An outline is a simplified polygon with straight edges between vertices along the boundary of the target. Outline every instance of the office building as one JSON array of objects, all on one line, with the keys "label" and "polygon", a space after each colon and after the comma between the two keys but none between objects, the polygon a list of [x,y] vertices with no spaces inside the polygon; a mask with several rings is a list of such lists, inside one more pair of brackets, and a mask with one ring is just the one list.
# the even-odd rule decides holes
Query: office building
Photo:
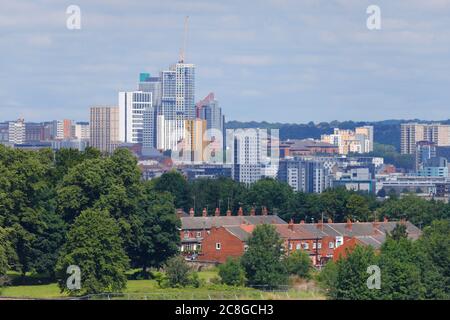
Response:
[{"label": "office building", "polygon": [[152,101],[152,92],[134,91],[130,92],[119,92],[119,139],[121,142],[132,143],[143,143],[144,119],[144,112],[153,112]]},{"label": "office building", "polygon": [[109,153],[113,152],[118,143],[119,137],[119,107],[102,107],[90,107],[90,146],[98,149],[103,152],[107,152]]}]

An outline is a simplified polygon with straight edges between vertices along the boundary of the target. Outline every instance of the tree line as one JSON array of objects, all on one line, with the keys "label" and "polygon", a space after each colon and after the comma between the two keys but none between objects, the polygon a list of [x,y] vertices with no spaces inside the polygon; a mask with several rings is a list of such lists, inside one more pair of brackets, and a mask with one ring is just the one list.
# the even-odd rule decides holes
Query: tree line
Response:
[{"label": "tree line", "polygon": [[348,219],[355,221],[370,221],[387,219],[394,220],[406,219],[420,227],[430,225],[433,220],[446,219],[450,218],[450,205],[439,201],[422,199],[412,194],[405,195],[400,198],[394,193],[390,193],[388,199],[381,201],[373,194],[347,190],[343,187],[325,190],[322,194],[294,192],[288,184],[272,179],[263,179],[249,186],[237,182],[229,178],[209,179],[199,179],[192,181],[187,181],[179,172],[173,171],[164,174],[151,182],[156,190],[163,192],[169,192],[174,196],[175,206],[188,212],[190,208],[195,208],[195,212],[199,215],[205,207],[209,214],[213,214],[216,208],[220,208],[222,215],[229,209],[235,214],[241,206],[247,215],[253,207],[257,214],[261,214],[262,208],[266,207],[271,214],[276,214],[288,222],[291,218],[296,222],[303,220],[307,223],[330,219],[335,222],[344,222]]}]

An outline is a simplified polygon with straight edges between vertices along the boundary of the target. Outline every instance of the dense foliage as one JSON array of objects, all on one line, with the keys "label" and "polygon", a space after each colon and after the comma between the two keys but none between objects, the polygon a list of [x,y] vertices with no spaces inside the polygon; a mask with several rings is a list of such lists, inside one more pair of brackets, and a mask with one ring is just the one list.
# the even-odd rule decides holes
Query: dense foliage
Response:
[{"label": "dense foliage", "polygon": [[80,214],[75,220],[68,233],[66,242],[62,249],[56,268],[60,280],[59,284],[62,291],[70,291],[66,286],[67,279],[70,275],[66,273],[68,267],[74,265],[79,267],[81,271],[80,275],[82,286],[81,293],[119,292],[126,287],[126,281],[125,272],[128,267],[128,258],[123,248],[119,232],[119,227],[117,221],[111,217],[108,211],[103,211],[91,209],[87,209]]},{"label": "dense foliage", "polygon": [[[450,227],[449,220],[444,221],[436,221],[430,226],[425,229],[423,237],[416,241],[411,240],[402,234],[402,230],[398,228],[383,244],[377,253],[372,247],[358,246],[345,257],[341,258],[336,262],[328,262],[318,278],[326,289],[329,296],[334,299],[349,299],[353,300],[370,299],[405,300],[418,299],[450,299],[449,273],[450,269],[449,258]],[[377,266],[380,271],[380,288],[368,288],[367,281],[370,275],[367,270],[368,266]]]},{"label": "dense foliage", "polygon": [[[10,269],[21,272],[23,276],[28,272],[44,274],[51,279],[56,279],[55,268],[61,281],[68,275],[63,274],[67,263],[79,263],[83,277],[87,279],[96,278],[106,265],[107,259],[117,259],[117,265],[112,264],[110,272],[123,273],[124,267],[123,261],[129,260],[130,266],[143,268],[144,272],[150,267],[160,267],[167,259],[176,254],[179,241],[179,224],[172,195],[160,192],[153,185],[142,181],[136,158],[127,150],[119,149],[110,156],[103,155],[96,150],[88,148],[83,152],[66,148],[53,153],[52,150],[24,151],[0,146],[0,225],[2,237],[6,239],[0,250],[0,271],[3,271],[6,260]],[[107,274],[96,283],[82,282],[83,287],[81,291],[86,293],[116,290],[123,288],[125,276],[112,276]],[[114,245],[114,252],[105,252],[112,249],[100,245],[89,247],[101,241],[103,235],[108,237]],[[80,232],[88,230],[97,231],[96,233],[85,233],[86,238],[78,239],[74,230]],[[88,261],[82,262],[76,257],[84,257]],[[105,223],[98,227],[96,223]],[[122,249],[126,256],[121,255]]]},{"label": "dense foliage", "polygon": [[244,267],[248,284],[252,286],[261,287],[267,286],[269,288],[287,284],[288,274],[286,267],[282,260],[282,241],[279,236],[273,225],[258,225],[252,233],[252,235],[248,241],[248,249],[244,254],[241,259],[242,266]]},{"label": "dense foliage", "polygon": [[227,285],[234,286],[240,286],[244,285],[245,281],[245,271],[242,266],[239,259],[229,257],[226,262],[219,266],[219,276],[221,279],[222,283]]}]

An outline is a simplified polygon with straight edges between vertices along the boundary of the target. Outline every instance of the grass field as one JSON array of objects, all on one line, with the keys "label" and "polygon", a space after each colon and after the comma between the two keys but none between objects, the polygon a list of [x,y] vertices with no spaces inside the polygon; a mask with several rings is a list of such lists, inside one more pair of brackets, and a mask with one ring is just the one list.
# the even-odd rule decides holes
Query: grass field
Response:
[{"label": "grass field", "polygon": [[[93,296],[92,299],[145,299],[149,300],[153,299],[162,300],[166,299],[170,300],[179,299],[187,300],[192,299],[198,300],[207,299],[219,300],[228,299],[262,299],[266,300],[287,299],[324,299],[325,297],[317,290],[298,290],[292,288],[287,291],[279,292],[267,292],[245,287],[230,287],[212,284],[210,280],[218,276],[216,270],[199,271],[199,277],[204,281],[204,285],[199,288],[160,288],[155,280],[128,280],[127,287],[121,295],[113,295]],[[61,293],[56,283],[49,284],[10,286],[4,287],[0,295],[2,297],[51,299],[68,298],[68,295]]]}]

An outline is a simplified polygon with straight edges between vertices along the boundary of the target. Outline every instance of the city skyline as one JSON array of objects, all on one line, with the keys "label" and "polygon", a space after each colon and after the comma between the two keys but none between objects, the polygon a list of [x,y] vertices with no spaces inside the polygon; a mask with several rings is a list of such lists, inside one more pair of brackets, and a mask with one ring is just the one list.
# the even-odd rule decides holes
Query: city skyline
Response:
[{"label": "city skyline", "polygon": [[[68,2],[44,1],[25,3],[4,1],[0,21],[4,59],[0,63],[0,108],[3,120],[24,118],[28,121],[69,118],[76,120],[88,120],[91,105],[117,105],[117,92],[134,90],[139,73],[146,72],[155,75],[177,61],[183,38],[183,18],[190,15],[186,62],[195,64],[197,69],[195,101],[199,101],[210,92],[214,92],[229,120],[306,123],[310,121],[408,119],[436,120],[449,118],[446,112],[450,94],[446,88],[450,78],[448,56],[450,49],[449,23],[445,16],[450,8],[450,1],[435,0],[424,3],[415,0],[404,4],[380,1],[382,30],[370,31],[366,26],[368,1],[319,1],[320,5],[312,1],[273,0],[261,2],[256,9],[253,3],[231,1],[226,4],[200,1],[154,1],[144,4],[131,0],[125,7],[116,1],[78,1],[82,15],[81,30],[67,30],[66,25]],[[278,112],[282,104],[284,112]]]}]

